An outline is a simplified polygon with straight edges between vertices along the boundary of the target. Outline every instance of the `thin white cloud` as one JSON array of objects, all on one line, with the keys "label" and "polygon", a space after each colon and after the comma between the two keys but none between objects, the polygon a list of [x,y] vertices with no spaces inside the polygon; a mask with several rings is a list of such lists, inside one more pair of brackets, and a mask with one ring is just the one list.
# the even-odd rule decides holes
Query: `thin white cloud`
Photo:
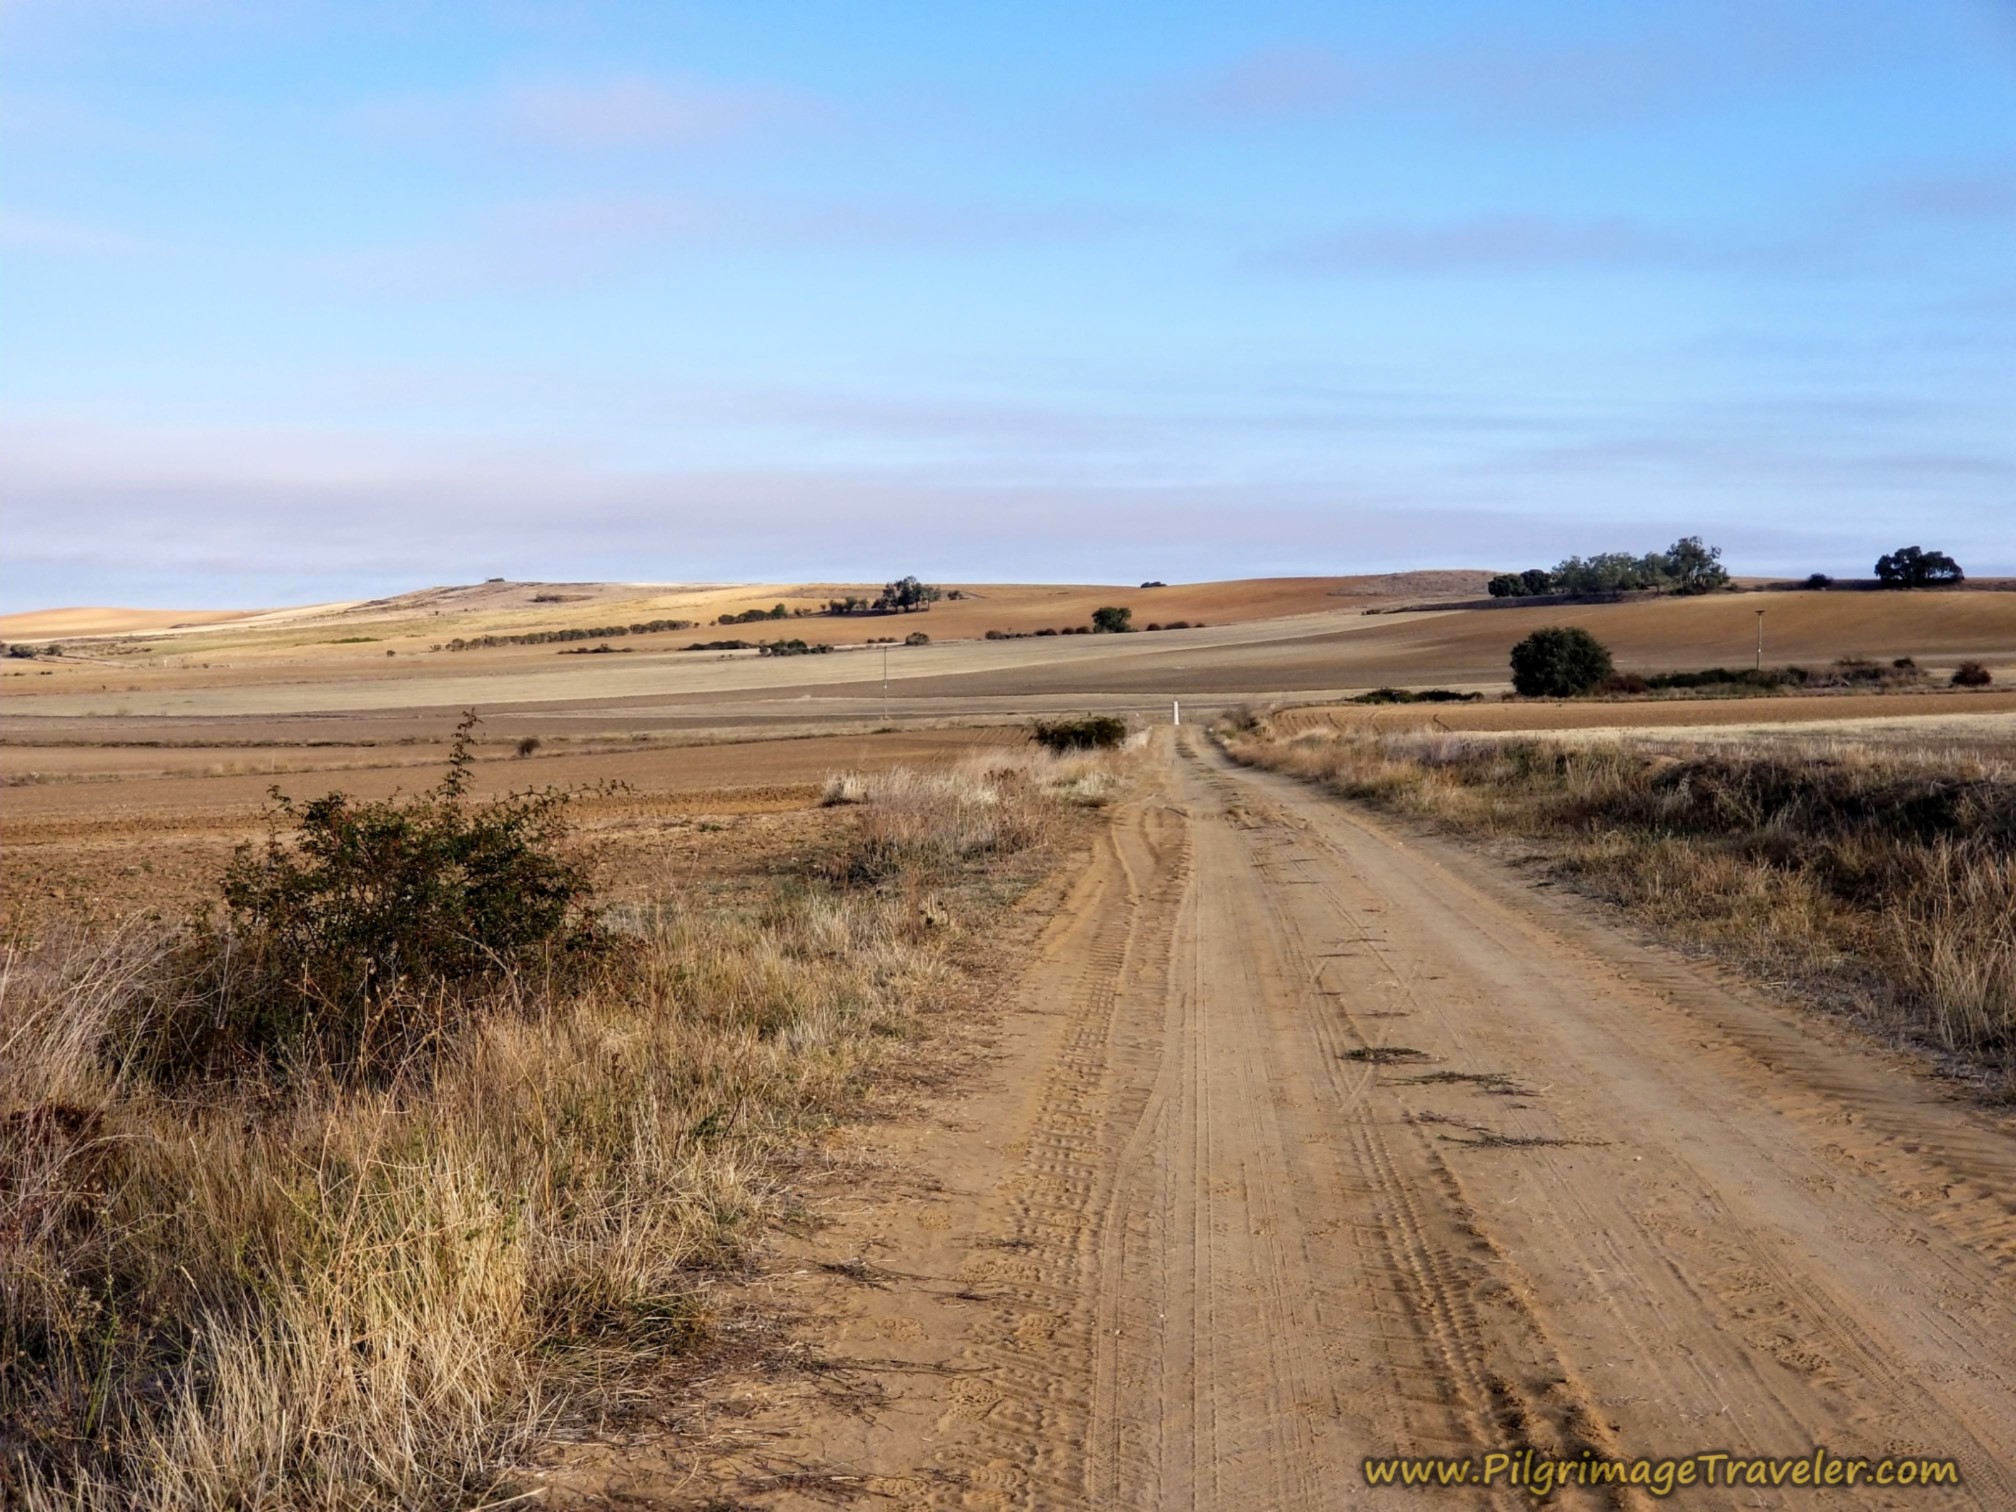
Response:
[{"label": "thin white cloud", "polygon": [[1840,0],[1820,7],[1792,0],[1690,0],[1683,5],[1611,7],[1605,30],[1581,40],[1566,40],[1556,31],[1510,29],[1491,37],[1471,31],[1445,41],[1408,48],[1349,50],[1324,42],[1285,43],[1259,48],[1162,89],[1158,113],[1209,121],[1250,123],[1394,111],[1431,113],[1494,129],[1517,125],[1565,128],[1600,127],[1694,110],[1808,77],[1840,72],[1893,57],[1921,35],[1910,6],[1876,0]]},{"label": "thin white cloud", "polygon": [[673,146],[740,139],[779,126],[812,121],[827,113],[827,107],[807,95],[781,89],[633,75],[595,78],[554,78],[511,81],[458,94],[414,95],[372,102],[363,111],[363,123],[372,135],[401,142],[425,141],[530,142],[569,149],[611,149]]},{"label": "thin white cloud", "polygon": [[0,250],[71,254],[123,254],[140,250],[144,244],[137,238],[120,230],[63,217],[0,206]]},{"label": "thin white cloud", "polygon": [[1704,251],[1696,240],[1619,217],[1585,220],[1565,220],[1531,213],[1506,213],[1424,225],[1359,225],[1292,242],[1275,250],[1263,260],[1288,269],[1315,272],[1367,271],[1407,273],[1552,271],[1557,269],[1665,266],[1701,261]]},{"label": "thin white cloud", "polygon": [[2016,160],[1967,166],[1924,167],[1873,187],[1858,198],[1850,211],[1872,221],[1903,218],[1947,224],[2016,222]]}]

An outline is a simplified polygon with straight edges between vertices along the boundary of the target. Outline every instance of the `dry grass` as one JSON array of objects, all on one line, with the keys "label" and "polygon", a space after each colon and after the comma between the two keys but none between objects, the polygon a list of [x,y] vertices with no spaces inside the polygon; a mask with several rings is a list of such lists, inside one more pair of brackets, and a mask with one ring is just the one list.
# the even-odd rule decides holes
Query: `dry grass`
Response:
[{"label": "dry grass", "polygon": [[990,769],[867,777],[847,853],[881,858],[876,886],[833,887],[794,876],[735,906],[668,898],[624,921],[636,944],[599,980],[547,998],[511,983],[425,1071],[381,1087],[256,1079],[173,1098],[133,1069],[116,1032],[174,948],[160,925],[15,943],[0,978],[0,1504],[23,1508],[441,1508],[501,1495],[553,1423],[663,1386],[666,1361],[710,1351],[719,1292],[791,1199],[792,1170],[820,1129],[858,1113],[937,1008],[966,991],[967,947],[1002,901],[1039,875],[1076,802],[1112,778],[1112,763],[1017,760]]},{"label": "dry grass", "polygon": [[1262,731],[1228,743],[1235,758],[1321,783],[1347,796],[1470,832],[1542,841],[1559,872],[1682,943],[1711,948],[1771,979],[1795,983],[1829,1005],[1852,1003],[1904,1035],[1953,1055],[2016,1090],[2016,767],[1992,754],[1948,748],[1911,751],[1830,740],[1691,745],[1674,742],[1583,743],[1451,735],[1301,734],[1281,739]]},{"label": "dry grass", "polygon": [[1042,843],[1054,830],[1060,810],[1072,806],[1095,807],[1107,802],[1120,786],[1116,761],[1098,754],[1056,755],[1043,752],[1005,750],[937,771],[902,769],[875,774],[844,772],[829,776],[820,799],[825,806],[862,804],[861,822],[839,870],[847,881],[870,882],[918,868],[937,870]]}]

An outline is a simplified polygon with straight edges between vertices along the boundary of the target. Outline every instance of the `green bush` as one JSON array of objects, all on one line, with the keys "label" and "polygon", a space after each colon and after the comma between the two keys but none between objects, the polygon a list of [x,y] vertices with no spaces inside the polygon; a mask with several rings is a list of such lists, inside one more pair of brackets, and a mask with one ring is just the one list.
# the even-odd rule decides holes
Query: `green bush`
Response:
[{"label": "green bush", "polygon": [[1470,702],[1481,700],[1482,695],[1440,688],[1418,690],[1390,687],[1381,687],[1350,699],[1355,704],[1400,704]]},{"label": "green bush", "polygon": [[608,943],[591,908],[592,888],[583,864],[566,853],[565,807],[576,794],[561,789],[516,793],[478,804],[468,798],[474,715],[457,729],[444,778],[435,788],[409,797],[361,802],[339,792],[299,805],[272,789],[274,828],[263,847],[240,846],[221,878],[223,918],[195,927],[182,952],[187,971],[181,991],[155,1009],[148,1037],[150,1069],[169,1080],[266,1064],[283,1069],[306,1061],[348,1076],[385,1077],[437,1047],[485,991],[495,991],[519,971],[575,969],[599,955]]},{"label": "green bush", "polygon": [[1773,668],[1731,668],[1716,667],[1693,671],[1680,671],[1651,675],[1643,679],[1647,688],[1653,690],[1686,690],[1724,688],[1751,688],[1763,690],[1777,690],[1794,680],[1784,670]]},{"label": "green bush", "polygon": [[1036,722],[1030,739],[1054,752],[1110,748],[1120,746],[1129,731],[1124,720],[1111,716],[1089,714],[1081,717]]},{"label": "green bush", "polygon": [[1105,606],[1093,610],[1092,626],[1094,633],[1127,633],[1133,630],[1131,622],[1131,608],[1122,606]]},{"label": "green bush", "polygon": [[828,643],[808,643],[799,637],[759,643],[758,650],[762,657],[777,657],[816,654],[830,654],[834,648]]},{"label": "green bush", "polygon": [[1579,627],[1550,627],[1536,631],[1513,647],[1510,657],[1514,690],[1525,697],[1573,697],[1588,693],[1609,678],[1613,670],[1611,654],[1591,633]]}]

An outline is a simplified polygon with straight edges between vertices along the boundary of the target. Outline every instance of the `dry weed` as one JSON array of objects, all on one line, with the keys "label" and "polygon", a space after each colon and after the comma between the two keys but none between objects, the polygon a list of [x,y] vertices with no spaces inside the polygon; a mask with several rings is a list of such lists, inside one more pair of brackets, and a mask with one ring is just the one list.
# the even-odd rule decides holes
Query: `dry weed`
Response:
[{"label": "dry weed", "polygon": [[[837,889],[796,878],[737,908],[672,898],[634,926],[639,938],[599,977],[547,995],[518,977],[416,1076],[371,1083],[265,1077],[167,1091],[140,1072],[119,1035],[175,950],[175,932],[158,925],[17,942],[0,962],[0,1504],[26,1511],[451,1507],[510,1493],[510,1475],[557,1416],[620,1404],[676,1357],[708,1348],[719,1289],[790,1200],[792,1170],[823,1127],[854,1114],[928,1015],[963,990],[958,941],[1036,874],[1070,807],[1110,793],[1115,762],[1031,757],[857,780],[862,834],[902,886]],[[959,865],[1015,851],[1028,859],[962,891]]]}]

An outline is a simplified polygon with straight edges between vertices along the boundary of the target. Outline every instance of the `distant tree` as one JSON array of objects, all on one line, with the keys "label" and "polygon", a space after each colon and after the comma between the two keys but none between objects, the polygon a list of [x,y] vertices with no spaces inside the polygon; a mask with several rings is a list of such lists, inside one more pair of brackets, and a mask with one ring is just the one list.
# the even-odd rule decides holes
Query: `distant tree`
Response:
[{"label": "distant tree", "polygon": [[1991,685],[1993,681],[1992,673],[1980,662],[1969,661],[1961,663],[1951,675],[1951,683],[1955,686],[1973,688],[1986,687]]},{"label": "distant tree", "polygon": [[1613,673],[1611,653],[1591,633],[1579,627],[1553,627],[1537,630],[1513,647],[1510,658],[1514,691],[1529,697],[1573,697],[1590,692]]},{"label": "distant tree", "polygon": [[1835,580],[1830,576],[1821,572],[1813,572],[1804,581],[1804,587],[1810,590],[1823,590],[1831,588]]},{"label": "distant tree", "polygon": [[1728,586],[1729,574],[1720,562],[1721,548],[1705,545],[1700,536],[1688,536],[1675,541],[1664,554],[1663,573],[1675,593],[1686,595],[1705,593]]},{"label": "distant tree", "polygon": [[1519,598],[1546,595],[1555,589],[1554,577],[1547,570],[1535,568],[1521,572],[1497,574],[1488,581],[1487,589],[1492,597]]},{"label": "distant tree", "polygon": [[1140,584],[1141,589],[1148,589],[1161,588],[1166,586],[1165,582],[1161,580],[1149,580]]},{"label": "distant tree", "polygon": [[929,644],[931,636],[920,630],[910,632],[904,639],[905,646],[920,646]]},{"label": "distant tree", "polygon": [[1685,594],[1703,593],[1726,586],[1730,578],[1720,563],[1720,548],[1706,545],[1697,535],[1676,540],[1666,551],[1636,555],[1626,552],[1599,553],[1587,558],[1575,556],[1562,560],[1549,575],[1537,571],[1524,575],[1537,584],[1528,591],[1580,594],[1657,590]]},{"label": "distant tree", "polygon": [[928,610],[929,606],[944,596],[938,587],[923,583],[913,576],[907,576],[885,586],[873,607],[880,611],[908,612],[921,609]]},{"label": "distant tree", "polygon": [[1106,606],[1095,609],[1092,616],[1092,628],[1095,633],[1126,633],[1133,630],[1131,623],[1131,607]]},{"label": "distant tree", "polygon": [[1914,544],[1886,554],[1875,563],[1875,573],[1885,587],[1907,588],[1961,584],[1964,580],[1964,574],[1958,563],[1947,554],[1939,551],[1926,551]]},{"label": "distant tree", "polygon": [[1614,592],[1658,586],[1663,574],[1663,565],[1657,558],[1614,552],[1597,554],[1586,559],[1576,556],[1565,559],[1552,570],[1551,579],[1556,590],[1572,594]]}]

